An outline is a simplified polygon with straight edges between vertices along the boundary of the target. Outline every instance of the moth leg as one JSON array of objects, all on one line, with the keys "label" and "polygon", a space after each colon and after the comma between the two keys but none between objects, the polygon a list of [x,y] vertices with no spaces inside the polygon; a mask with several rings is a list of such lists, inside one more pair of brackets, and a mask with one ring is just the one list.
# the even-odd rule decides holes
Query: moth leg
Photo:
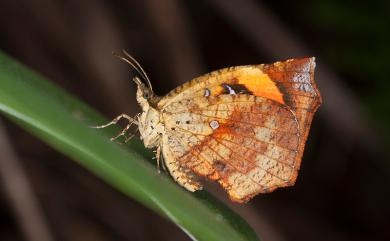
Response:
[{"label": "moth leg", "polygon": [[[130,123],[119,133],[114,137],[113,137],[109,140],[113,141],[117,139],[121,136],[125,136],[127,131],[128,131],[131,126],[132,126],[133,122]],[[130,138],[131,140],[132,136],[129,136],[131,137],[125,139],[125,144],[129,139]]]},{"label": "moth leg", "polygon": [[126,143],[132,139],[135,135],[135,133],[132,133],[130,136],[125,139],[124,143]]},{"label": "moth leg", "polygon": [[156,157],[157,167],[158,173],[160,173],[160,166],[161,150],[161,146],[158,146],[157,149],[156,153]]},{"label": "moth leg", "polygon": [[127,119],[129,122],[129,124],[133,123],[137,125],[138,125],[138,121],[135,119],[131,117],[124,113],[122,113],[122,114],[116,117],[110,122],[106,124],[97,126],[92,126],[92,128],[96,128],[98,129],[105,128],[111,125],[117,124],[118,121],[123,118]]},{"label": "moth leg", "polygon": [[[96,128],[98,129],[105,128],[111,125],[117,124],[119,120],[123,118],[128,120],[129,122],[126,126],[119,134],[114,137],[111,138],[111,141],[113,141],[117,139],[121,136],[125,136],[126,134],[126,133],[133,124],[138,125],[138,121],[132,117],[131,117],[126,114],[122,113],[122,114],[113,119],[112,121],[106,124],[98,126],[92,126],[92,128]],[[131,141],[132,137],[136,134],[133,134],[128,137],[126,137],[124,143],[127,143],[130,139]]]}]

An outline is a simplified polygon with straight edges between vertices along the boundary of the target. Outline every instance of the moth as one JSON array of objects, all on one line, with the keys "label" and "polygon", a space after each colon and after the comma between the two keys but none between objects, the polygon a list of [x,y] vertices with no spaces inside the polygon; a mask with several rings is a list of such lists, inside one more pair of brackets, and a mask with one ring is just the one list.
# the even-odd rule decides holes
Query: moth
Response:
[{"label": "moth", "polygon": [[157,166],[161,162],[171,176],[179,185],[192,192],[203,189],[198,177],[216,181],[225,189],[232,201],[241,203],[246,202],[257,194],[271,192],[277,188],[295,185],[306,141],[314,114],[322,101],[321,96],[314,79],[315,58],[292,59],[271,64],[250,65],[226,68],[209,73],[194,79],[174,89],[163,97],[155,96],[149,78],[138,62],[124,51],[124,55],[116,55],[134,67],[140,75],[132,79],[137,86],[136,98],[143,112],[132,118],[126,114],[121,114],[109,123],[98,127],[103,128],[116,123],[124,117],[130,123],[114,139],[127,134],[132,124],[137,125],[141,139],[146,148],[156,148]]}]

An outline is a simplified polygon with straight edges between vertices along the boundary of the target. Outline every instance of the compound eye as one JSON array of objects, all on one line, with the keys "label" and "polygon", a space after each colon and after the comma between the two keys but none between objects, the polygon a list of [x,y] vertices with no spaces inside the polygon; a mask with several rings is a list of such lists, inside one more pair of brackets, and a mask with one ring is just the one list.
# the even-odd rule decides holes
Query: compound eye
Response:
[{"label": "compound eye", "polygon": [[145,91],[143,95],[143,96],[145,99],[149,99],[150,97],[150,93],[147,91]]}]

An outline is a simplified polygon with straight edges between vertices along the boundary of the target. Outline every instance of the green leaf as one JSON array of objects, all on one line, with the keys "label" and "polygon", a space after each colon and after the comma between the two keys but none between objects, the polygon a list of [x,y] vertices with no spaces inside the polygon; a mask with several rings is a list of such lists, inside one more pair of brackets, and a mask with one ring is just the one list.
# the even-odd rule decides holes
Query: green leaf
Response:
[{"label": "green leaf", "polygon": [[244,220],[205,191],[191,193],[184,190],[164,175],[158,174],[155,167],[147,161],[153,156],[150,151],[145,150],[139,141],[134,141],[130,146],[120,145],[110,142],[106,130],[98,130],[90,128],[89,126],[107,122],[107,120],[86,105],[36,73],[28,69],[0,52],[0,110],[8,117],[53,147],[71,158],[123,193],[169,219],[180,227],[194,240],[258,240],[254,232]]}]

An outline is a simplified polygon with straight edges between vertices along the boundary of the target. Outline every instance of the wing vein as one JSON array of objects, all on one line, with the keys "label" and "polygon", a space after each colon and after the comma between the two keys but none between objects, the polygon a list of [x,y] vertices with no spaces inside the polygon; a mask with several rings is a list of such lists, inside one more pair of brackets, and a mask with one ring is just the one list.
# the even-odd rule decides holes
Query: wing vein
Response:
[{"label": "wing vein", "polygon": [[[251,136],[246,136],[236,132],[235,131],[234,135],[238,135],[243,137],[247,137],[253,140],[258,142],[262,142],[268,145],[271,145],[276,146],[288,151],[296,153],[296,150],[291,150],[287,148],[280,146],[277,145],[272,143],[257,139]],[[259,152],[255,149],[251,149],[255,151],[260,155],[268,158],[272,160],[286,165],[289,167],[294,168],[294,165],[292,165],[292,166],[286,163],[280,162],[276,159]],[[193,132],[180,127],[176,127],[181,130],[189,133],[194,136],[198,135],[207,137],[208,135],[196,133]],[[218,139],[230,142],[234,144],[238,145],[238,144],[230,140],[223,138],[218,138]],[[250,148],[248,147],[244,147],[248,149]],[[217,137],[212,137],[215,138]]]},{"label": "wing vein", "polygon": [[[283,179],[275,174],[274,174],[270,172],[269,171],[269,170],[264,168],[259,165],[258,166],[255,162],[255,166],[256,166],[268,173],[270,175],[277,178],[278,179],[283,181],[285,182],[287,181]],[[216,142],[224,146],[228,149],[234,153],[237,153],[232,150],[234,149],[232,149],[226,145],[219,141],[215,138],[213,137]],[[242,158],[242,159],[247,160],[246,158],[238,154],[236,155]],[[247,162],[254,163],[250,161],[249,161]],[[277,161],[276,161],[276,162],[280,163]],[[245,174],[247,173],[242,173]]]},{"label": "wing vein", "polygon": [[[227,165],[231,166],[236,172],[241,173],[241,174],[246,176],[254,183],[260,186],[261,188],[266,189],[265,186],[262,185],[254,180],[250,177],[246,175],[246,174],[239,171],[238,168],[233,165],[227,161],[226,161],[225,158],[220,155],[219,153],[209,146],[207,146],[209,149],[222,159],[225,160],[225,163]],[[191,134],[200,141],[201,141],[195,134],[189,133]],[[193,151],[197,152],[193,147],[195,146],[191,146],[192,151]],[[200,153],[199,151],[197,156],[194,157],[199,157],[201,155],[201,151]],[[207,163],[211,164],[210,161],[206,160]],[[191,154],[192,156],[192,152],[190,152],[186,155]],[[206,158],[200,158],[204,160]],[[212,170],[215,172],[215,169]],[[169,132],[171,132],[170,130]]]},{"label": "wing vein", "polygon": [[[247,125],[251,126],[262,127],[270,130],[273,131],[284,133],[288,133],[291,134],[291,133],[291,131],[286,130],[288,131],[281,130],[277,128],[269,128],[271,127],[257,125],[253,123],[240,121],[238,120],[234,120],[226,118],[221,117],[217,117],[203,114],[201,113],[192,112],[190,113],[198,115],[211,119],[215,119],[222,120],[228,122],[232,122]],[[296,133],[292,133],[293,134],[298,134],[298,132]],[[182,112],[183,114],[188,112]],[[173,113],[176,114],[178,113]]]}]

